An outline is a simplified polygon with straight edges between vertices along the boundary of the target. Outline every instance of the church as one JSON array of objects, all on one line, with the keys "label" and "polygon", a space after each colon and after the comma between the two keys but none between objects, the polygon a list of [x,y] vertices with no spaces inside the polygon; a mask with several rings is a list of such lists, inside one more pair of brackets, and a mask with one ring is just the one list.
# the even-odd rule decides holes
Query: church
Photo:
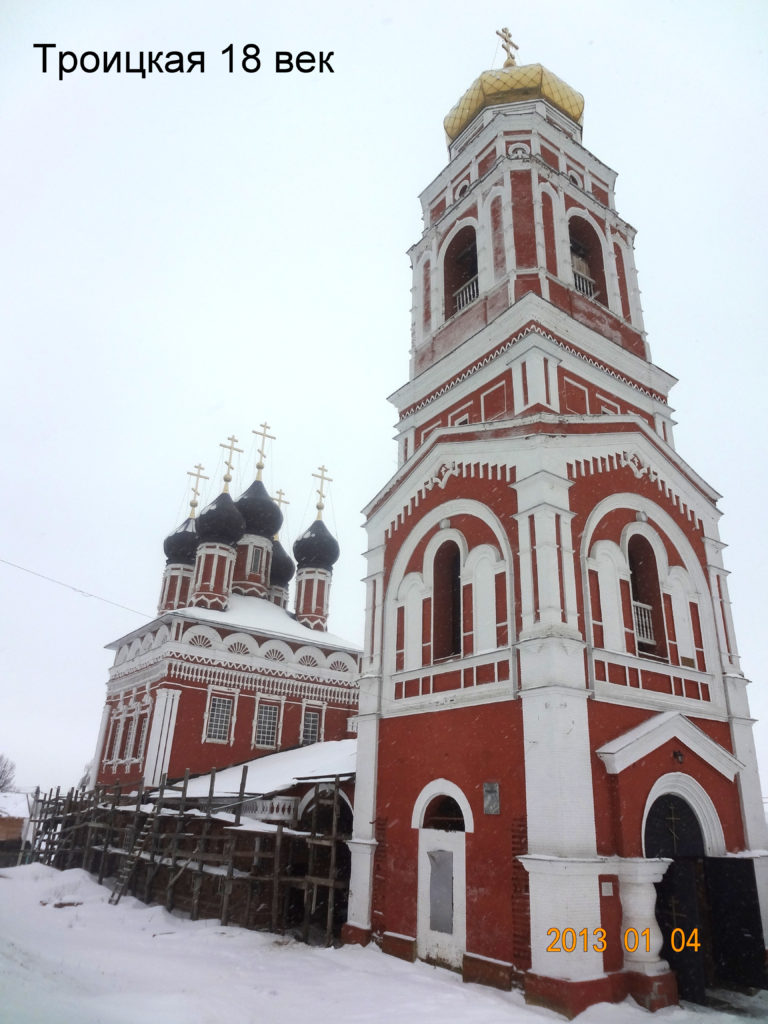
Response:
[{"label": "church", "polygon": [[[323,466],[314,476],[319,480],[317,517],[293,544],[294,563],[277,537],[283,521],[280,499],[272,500],[262,480],[268,425],[262,423],[256,478],[236,501],[229,494],[237,438],[229,437],[223,491],[196,516],[203,466],[195,467],[189,517],[164,541],[165,562],[157,618],[108,645],[114,653],[90,784],[156,787],[164,777],[173,780],[206,773],[307,744],[353,738],[356,722],[359,648],[326,631],[333,569],[340,555],[339,545],[323,522],[324,488],[330,481]],[[288,610],[289,585],[295,574],[295,611]]]},{"label": "church", "polygon": [[412,339],[409,380],[390,397],[397,410],[398,470],[365,508],[367,547],[365,651],[362,658],[351,887],[346,942],[376,942],[391,955],[443,965],[476,982],[523,989],[527,999],[573,1016],[591,1003],[633,998],[651,1010],[685,999],[703,1001],[707,987],[765,986],[765,937],[768,933],[768,843],[744,676],[739,665],[718,528],[718,494],[676,450],[669,393],[676,379],[652,362],[644,327],[631,227],[614,207],[615,172],[582,145],[584,98],[541,64],[517,65],[508,31],[502,31],[506,64],[480,74],[445,117],[449,161],[421,194],[424,230],[412,249]]}]

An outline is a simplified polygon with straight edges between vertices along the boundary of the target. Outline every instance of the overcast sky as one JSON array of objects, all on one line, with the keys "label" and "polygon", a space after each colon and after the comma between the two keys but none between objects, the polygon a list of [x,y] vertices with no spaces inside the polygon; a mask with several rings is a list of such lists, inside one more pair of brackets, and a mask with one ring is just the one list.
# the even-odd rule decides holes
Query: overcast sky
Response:
[{"label": "overcast sky", "polygon": [[[237,494],[254,478],[254,429],[265,420],[273,427],[264,482],[289,497],[283,541],[287,548],[314,516],[313,472],[324,463],[333,479],[326,517],[343,550],[333,580],[330,628],[353,641],[363,637],[361,510],[395,468],[394,411],[385,398],[408,377],[410,274],[406,250],[421,234],[418,195],[447,162],[442,118],[480,71],[503,63],[495,29],[509,24],[522,63],[541,62],[586,95],[584,144],[618,173],[617,211],[638,229],[637,261],[653,359],[681,380],[672,393],[679,451],[720,493],[736,626],[754,714],[763,773],[768,778],[768,631],[765,624],[765,427],[766,129],[768,5],[764,0],[498,3],[439,0],[259,4],[255,2],[6,0],[0,7],[0,128],[3,137],[2,358],[1,431],[5,499],[0,505],[1,684],[0,749],[16,762],[19,785],[70,786],[93,754],[111,654],[102,647],[154,615],[164,562],[161,541],[187,514],[188,470],[201,461],[210,477],[204,499],[221,490],[223,441],[232,433],[244,443],[232,490]],[[36,42],[73,50],[205,50],[206,72],[177,75],[43,74]],[[333,50],[333,74],[274,74],[274,50]],[[228,73],[224,47],[259,44],[264,65],[257,74]],[[116,607],[11,567],[9,562],[126,607]]]}]

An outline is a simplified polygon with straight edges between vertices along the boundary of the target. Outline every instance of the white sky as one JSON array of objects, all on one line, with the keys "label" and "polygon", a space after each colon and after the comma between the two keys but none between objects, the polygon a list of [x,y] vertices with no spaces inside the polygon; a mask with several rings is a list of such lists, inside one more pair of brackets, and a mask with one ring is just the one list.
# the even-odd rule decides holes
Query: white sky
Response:
[{"label": "white sky", "polygon": [[[313,517],[313,471],[324,462],[334,480],[326,518],[343,551],[334,576],[330,629],[357,641],[363,633],[361,508],[386,481],[395,466],[394,411],[384,399],[408,377],[410,274],[406,250],[421,234],[418,194],[447,162],[441,119],[480,71],[502,63],[495,29],[509,24],[523,63],[540,61],[586,96],[584,143],[618,172],[617,207],[638,230],[637,257],[649,338],[656,361],[681,379],[671,398],[678,415],[677,450],[724,496],[722,532],[745,674],[755,680],[750,693],[763,769],[768,775],[768,649],[763,581],[767,572],[761,510],[766,501],[762,297],[765,293],[767,217],[765,201],[768,3],[726,0],[509,4],[445,0],[257,4],[253,2],[7,0],[0,8],[0,130],[3,138],[2,391],[0,434],[6,493],[0,512],[0,557],[152,616],[160,588],[163,538],[186,515],[187,471],[200,460],[210,474],[208,500],[221,489],[221,443],[233,432],[247,447],[232,490],[237,493],[253,479],[253,429],[266,419],[279,439],[270,446],[265,482],[291,499],[283,538],[286,548]],[[16,761],[19,785],[72,785],[93,753],[110,657],[103,645],[143,623],[141,617],[0,564],[2,697],[0,701],[0,750]],[[37,41],[75,50],[205,49],[205,75],[42,75]],[[275,75],[268,56],[276,49],[334,50],[334,75]],[[266,60],[257,75],[226,74],[222,48],[257,42]]]}]

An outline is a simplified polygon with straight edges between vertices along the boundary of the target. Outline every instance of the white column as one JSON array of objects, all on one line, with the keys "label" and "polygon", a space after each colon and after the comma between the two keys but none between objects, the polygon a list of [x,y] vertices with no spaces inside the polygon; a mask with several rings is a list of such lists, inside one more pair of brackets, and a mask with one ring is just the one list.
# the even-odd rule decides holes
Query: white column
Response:
[{"label": "white column", "polygon": [[[601,927],[599,888],[599,874],[606,871],[605,859],[592,858],[570,859],[526,855],[519,858],[528,872],[529,880],[531,927],[531,972],[538,975],[573,981],[583,981],[604,976],[603,958],[598,937],[593,934]],[[558,936],[553,930],[558,929],[561,950],[563,930],[572,928],[577,936],[576,947],[570,952],[553,952],[549,948],[558,948]],[[587,929],[587,949],[578,933]]]},{"label": "white column", "polygon": [[[655,884],[661,881],[671,861],[666,859],[627,858],[616,861],[620,885],[622,916],[621,934],[624,947],[624,970],[647,975],[661,974],[669,971],[669,964],[659,956],[664,940],[655,916],[656,896]],[[633,953],[627,946],[626,933],[628,928],[636,930],[638,938],[637,948]],[[630,935],[630,946],[634,941],[634,936]]]},{"label": "white column", "polygon": [[[583,686],[583,664],[580,689],[541,685],[520,691],[523,715],[526,795],[528,830],[528,853],[545,856],[585,858],[596,855],[596,836],[587,708],[587,693]],[[521,674],[524,688],[527,683],[525,665]],[[576,650],[576,660],[584,662],[580,651]]]},{"label": "white column", "polygon": [[351,869],[347,924],[364,930],[371,930],[371,907],[373,880],[373,860],[376,846],[375,833],[378,733],[381,680],[378,676],[369,675],[361,677],[359,703],[356,782],[355,786],[353,838],[348,843],[351,855]]},{"label": "white column", "polygon": [[[743,677],[724,675],[726,700],[730,721],[734,756],[745,766],[736,777],[741,807],[746,846],[748,850],[759,851],[768,850],[768,827],[766,823],[753,732],[754,721],[750,716],[746,691],[748,681]],[[768,856],[757,856],[754,860],[758,897],[764,937],[768,940]]]},{"label": "white column", "polygon": [[93,760],[91,764],[88,781],[88,787],[92,789],[96,784],[96,780],[100,770],[102,757],[102,750],[111,711],[110,705],[105,704],[102,713],[97,742]]}]

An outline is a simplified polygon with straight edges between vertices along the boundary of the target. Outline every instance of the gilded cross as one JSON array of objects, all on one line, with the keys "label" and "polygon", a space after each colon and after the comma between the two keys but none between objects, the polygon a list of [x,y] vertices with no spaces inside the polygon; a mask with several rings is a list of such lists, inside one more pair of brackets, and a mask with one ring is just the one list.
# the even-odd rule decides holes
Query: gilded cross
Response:
[{"label": "gilded cross", "polygon": [[264,467],[265,447],[267,439],[275,440],[275,436],[268,433],[270,426],[265,422],[260,425],[262,429],[252,431],[257,437],[261,437],[261,444],[259,448],[259,459],[256,466],[257,472],[257,480],[262,480],[262,471]]},{"label": "gilded cross", "polygon": [[668,828],[672,838],[674,854],[678,852],[679,837],[676,830],[676,826],[680,821],[680,820],[675,813],[674,803],[669,808],[666,820],[667,820]]},{"label": "gilded cross", "polygon": [[283,489],[278,489],[273,500],[277,503],[281,510],[283,505],[291,503],[285,498]]},{"label": "gilded cross", "polygon": [[218,445],[228,451],[228,456],[225,462],[227,470],[224,476],[224,492],[227,493],[229,489],[229,484],[232,479],[232,460],[235,452],[242,453],[243,450],[236,447],[238,439],[232,435],[227,439],[230,444],[221,443]]},{"label": "gilded cross", "polygon": [[187,471],[187,475],[194,478],[192,486],[192,497],[190,501],[190,513],[189,518],[195,518],[195,510],[198,505],[198,499],[200,491],[200,480],[209,480],[209,477],[204,475],[202,464],[198,463],[192,471]]},{"label": "gilded cross", "polygon": [[517,50],[520,48],[512,40],[509,28],[505,27],[501,30],[497,30],[496,33],[502,41],[502,46],[508,56],[504,66],[515,66],[516,62],[512,49]]},{"label": "gilded cross", "polygon": [[[282,489],[278,489],[274,498],[273,499],[282,512],[282,506],[290,503],[285,497]],[[273,540],[278,540],[278,534],[275,534]]]},{"label": "gilded cross", "polygon": [[332,482],[332,478],[326,477],[327,469],[323,466],[319,466],[319,473],[314,473],[311,475],[320,481],[320,485],[317,491],[319,498],[316,507],[318,511],[317,519],[322,519],[322,514],[324,507],[324,484]]}]

